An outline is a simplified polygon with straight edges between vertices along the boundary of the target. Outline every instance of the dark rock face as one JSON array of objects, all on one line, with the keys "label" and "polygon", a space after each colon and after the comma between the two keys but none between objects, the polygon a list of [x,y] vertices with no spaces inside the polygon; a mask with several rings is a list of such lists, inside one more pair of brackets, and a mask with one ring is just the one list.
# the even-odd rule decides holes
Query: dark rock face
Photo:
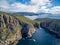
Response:
[{"label": "dark rock face", "polygon": [[34,27],[35,26],[31,25],[25,23],[18,20],[19,21],[19,25],[23,26],[22,27],[21,32],[22,38],[26,38],[31,37],[34,32],[35,32]]},{"label": "dark rock face", "polygon": [[34,24],[33,24],[35,28],[40,28],[40,24],[36,23]]},{"label": "dark rock face", "polygon": [[7,24],[7,18],[4,14],[3,17],[5,24]]},{"label": "dark rock face", "polygon": [[60,38],[60,21],[54,20],[56,21],[49,21],[41,22],[40,26],[44,29],[45,29],[50,33],[54,35],[59,38]]},{"label": "dark rock face", "polygon": [[23,38],[29,37],[28,36],[29,28],[28,24],[23,24],[25,25],[21,25],[23,26],[21,32]]}]

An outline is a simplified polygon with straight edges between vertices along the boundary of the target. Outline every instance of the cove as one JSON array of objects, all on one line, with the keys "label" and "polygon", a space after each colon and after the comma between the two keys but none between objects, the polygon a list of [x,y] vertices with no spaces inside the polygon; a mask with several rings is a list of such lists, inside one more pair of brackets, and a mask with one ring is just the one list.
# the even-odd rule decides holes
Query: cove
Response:
[{"label": "cove", "polygon": [[36,29],[35,33],[33,34],[31,38],[25,38],[27,39],[21,38],[23,39],[19,40],[17,45],[60,45],[60,39],[58,39],[52,35],[48,33],[43,29],[42,28],[40,29]]}]

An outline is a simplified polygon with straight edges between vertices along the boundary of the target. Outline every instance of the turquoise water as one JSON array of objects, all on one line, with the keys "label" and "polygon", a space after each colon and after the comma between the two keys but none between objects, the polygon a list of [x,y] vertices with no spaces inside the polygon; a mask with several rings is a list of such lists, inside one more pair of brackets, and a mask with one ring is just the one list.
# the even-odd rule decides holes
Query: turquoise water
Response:
[{"label": "turquoise water", "polygon": [[60,45],[60,39],[55,38],[54,36],[48,33],[43,29],[36,29],[36,30],[32,37],[28,39],[26,39],[22,38],[21,41],[20,39],[17,45]]}]

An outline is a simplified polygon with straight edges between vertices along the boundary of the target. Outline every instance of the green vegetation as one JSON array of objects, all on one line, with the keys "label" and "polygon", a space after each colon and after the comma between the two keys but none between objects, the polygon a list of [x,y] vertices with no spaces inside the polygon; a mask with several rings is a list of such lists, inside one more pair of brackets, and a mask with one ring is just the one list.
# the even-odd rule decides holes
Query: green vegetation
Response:
[{"label": "green vegetation", "polygon": [[23,16],[19,14],[13,14],[2,12],[0,12],[0,14],[5,14],[11,16],[12,16],[23,22],[28,24],[32,24],[39,23],[41,21],[33,20],[32,20]]},{"label": "green vegetation", "polygon": [[60,19],[56,19],[46,18],[37,18],[39,19],[34,19],[41,22],[43,22],[52,21],[53,23],[60,24]]}]

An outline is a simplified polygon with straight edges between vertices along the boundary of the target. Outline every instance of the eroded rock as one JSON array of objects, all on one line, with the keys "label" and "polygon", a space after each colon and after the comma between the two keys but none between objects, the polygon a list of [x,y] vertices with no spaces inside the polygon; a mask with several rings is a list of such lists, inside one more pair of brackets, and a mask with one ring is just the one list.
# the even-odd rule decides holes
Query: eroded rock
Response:
[{"label": "eroded rock", "polygon": [[30,25],[20,21],[20,20],[17,19],[12,16],[3,14],[0,14],[0,40],[2,45],[6,44],[7,45],[12,44],[12,45],[16,43],[17,41],[18,40],[22,38],[22,37],[26,38],[24,37],[31,37],[34,31],[34,28],[32,24]]},{"label": "eroded rock", "polygon": [[40,26],[44,29],[48,31],[50,33],[54,35],[58,38],[60,38],[60,21],[58,20],[54,20],[56,21],[53,20],[51,21],[46,21],[41,23]]}]

